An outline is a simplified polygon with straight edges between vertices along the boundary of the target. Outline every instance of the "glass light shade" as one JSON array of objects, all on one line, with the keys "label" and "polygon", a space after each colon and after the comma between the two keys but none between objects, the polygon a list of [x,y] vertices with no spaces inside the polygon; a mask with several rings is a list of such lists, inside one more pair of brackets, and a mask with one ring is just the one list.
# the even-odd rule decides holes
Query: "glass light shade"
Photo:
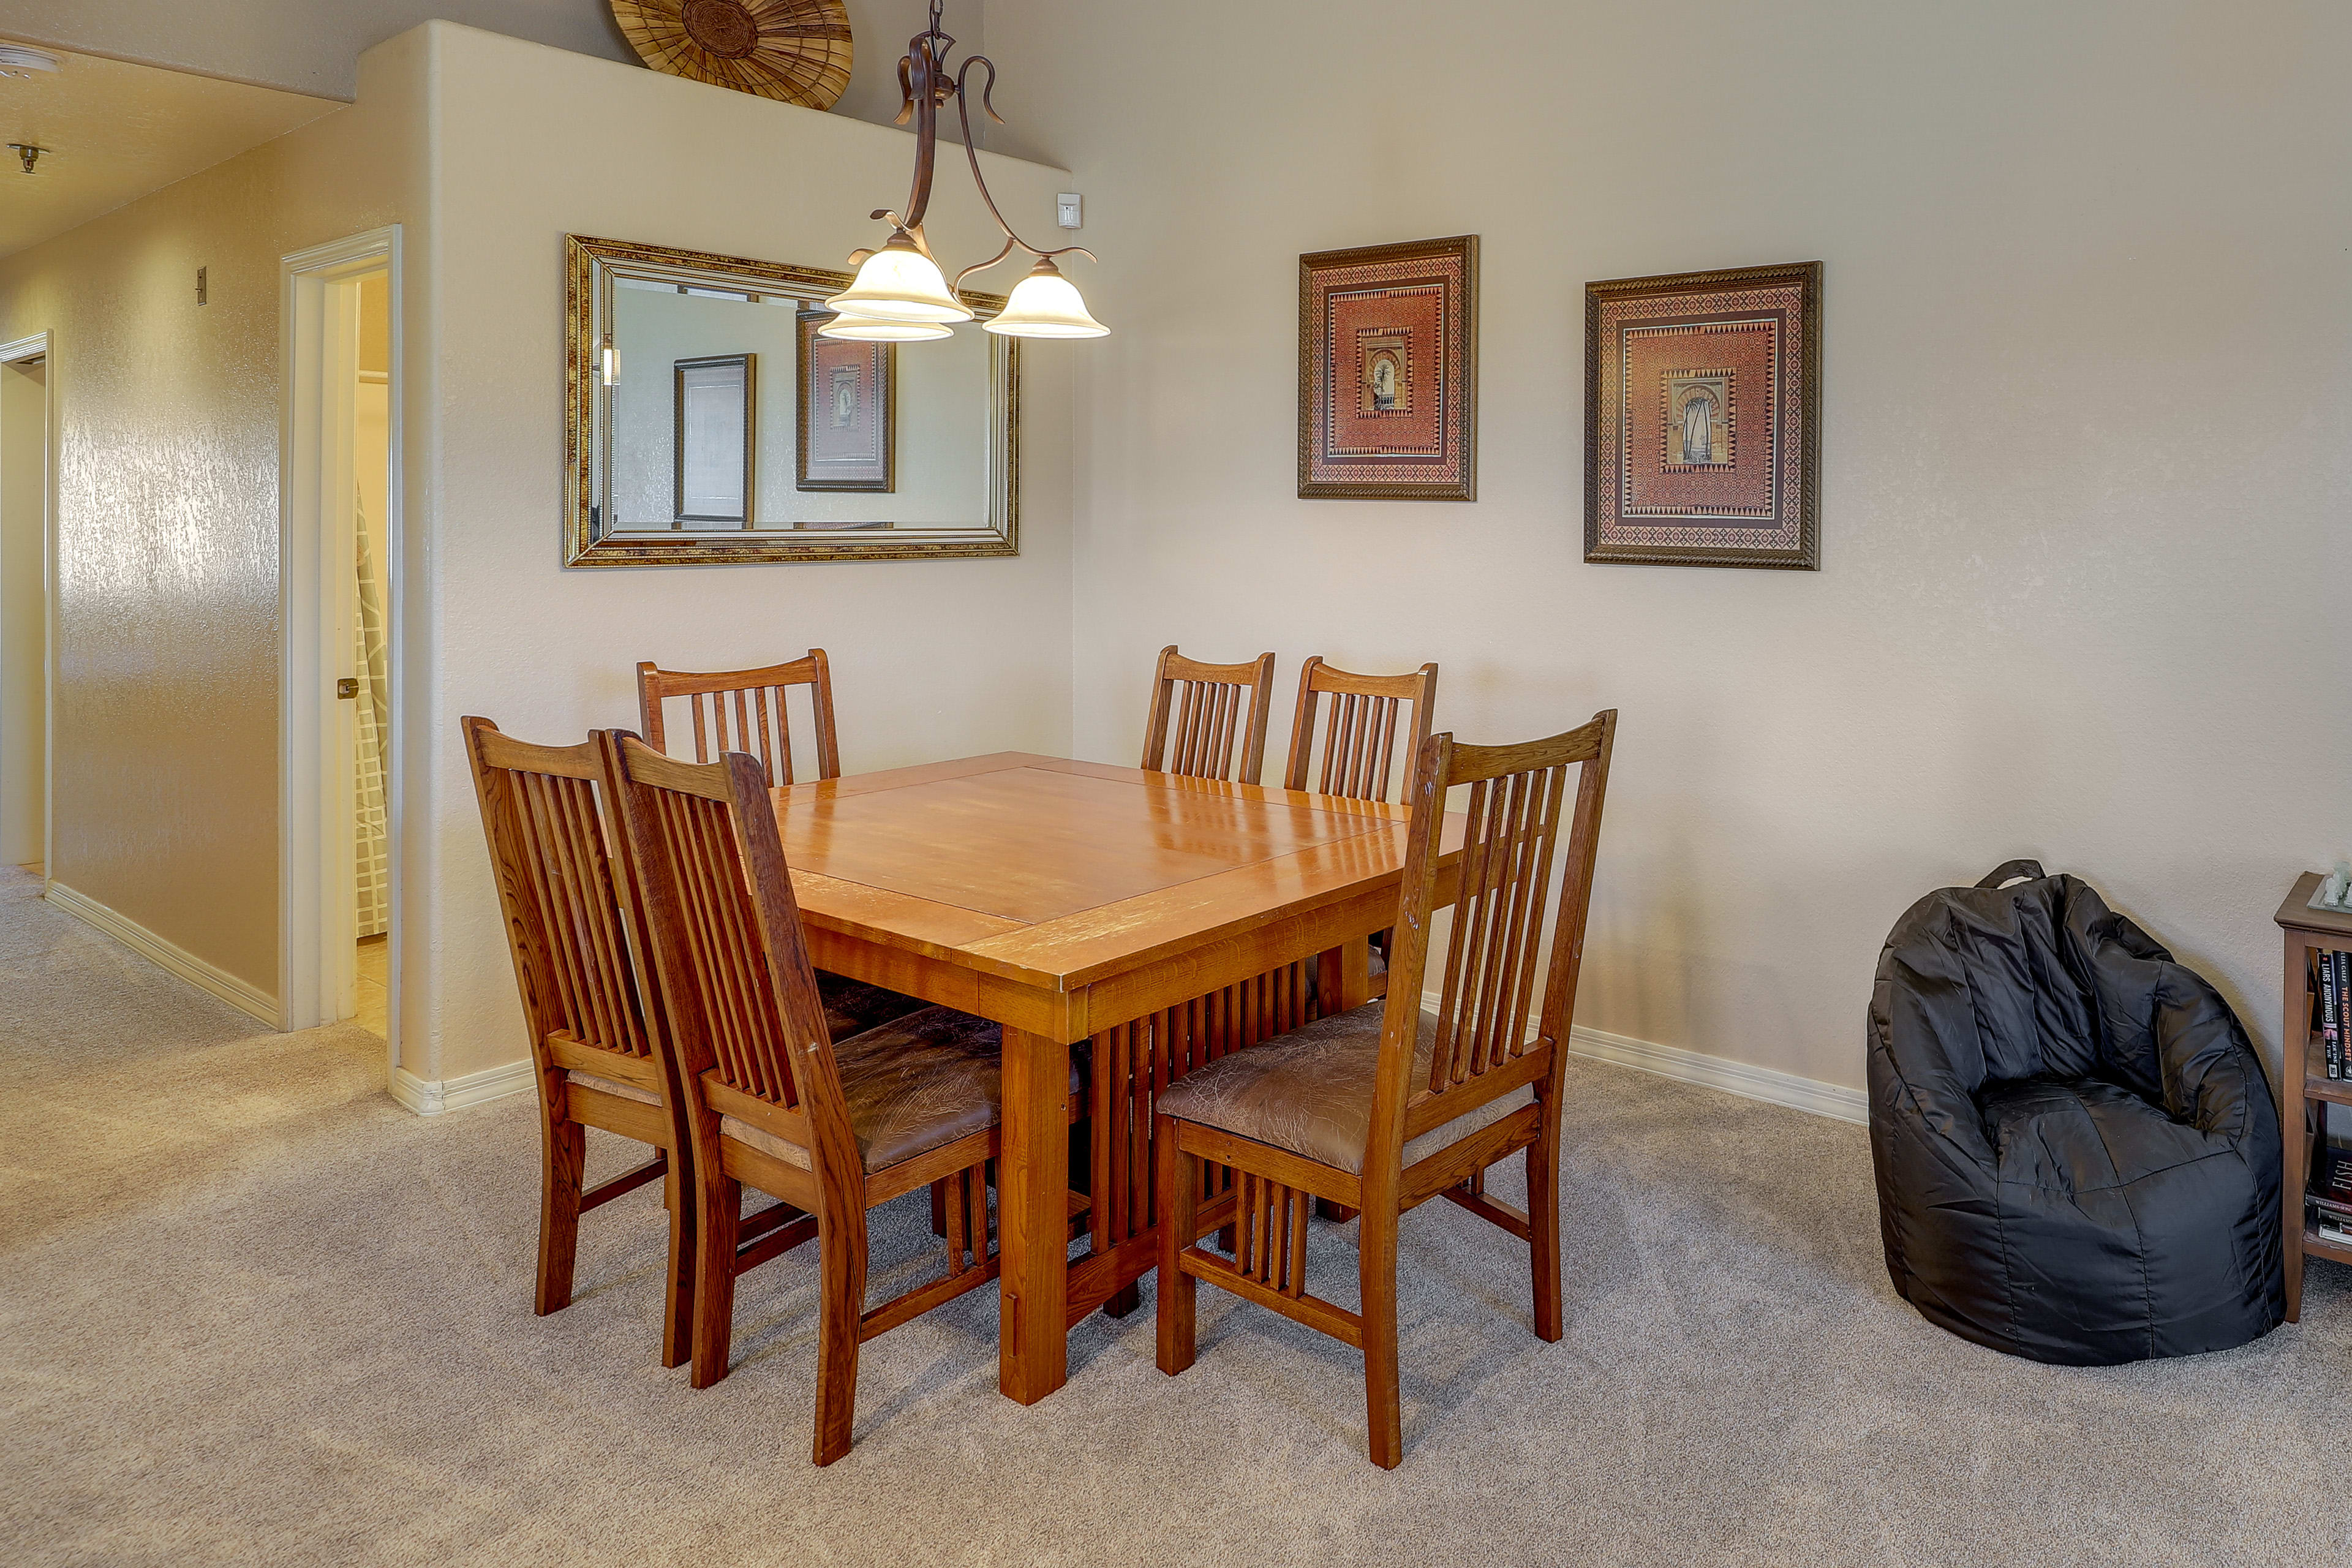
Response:
[{"label": "glass light shade", "polygon": [[868,321],[931,323],[971,321],[975,313],[953,296],[939,266],[899,236],[894,236],[888,245],[866,258],[849,289],[825,301],[845,315]]},{"label": "glass light shade", "polygon": [[845,314],[842,314],[816,329],[818,335],[833,339],[881,342],[914,342],[944,339],[953,336],[953,329],[946,323],[934,322],[887,321]]},{"label": "glass light shade", "polygon": [[1080,293],[1048,259],[1041,258],[1035,268],[1014,288],[1003,312],[982,324],[989,332],[1019,337],[1067,339],[1106,336],[1109,330],[1089,315]]}]

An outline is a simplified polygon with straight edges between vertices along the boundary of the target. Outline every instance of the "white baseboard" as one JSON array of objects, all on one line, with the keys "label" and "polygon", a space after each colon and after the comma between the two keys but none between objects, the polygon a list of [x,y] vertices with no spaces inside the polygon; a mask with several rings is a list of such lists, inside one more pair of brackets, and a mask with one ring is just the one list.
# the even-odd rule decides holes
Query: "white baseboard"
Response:
[{"label": "white baseboard", "polygon": [[[1642,1070],[1674,1080],[1712,1088],[1758,1100],[1852,1123],[1868,1124],[1868,1096],[1863,1091],[1691,1050],[1576,1026],[1570,1031],[1570,1054]],[[1436,992],[1423,992],[1423,1009],[1434,1013],[1442,1001]]]},{"label": "white baseboard", "polygon": [[152,932],[131,919],[55,880],[47,881],[44,896],[47,900],[106,934],[162,968],[277,1030],[281,1026],[278,999]]},{"label": "white baseboard", "polygon": [[389,1091],[396,1101],[417,1115],[431,1116],[472,1106],[530,1089],[535,1069],[529,1058],[456,1078],[437,1080],[424,1080],[403,1068],[394,1068]]},{"label": "white baseboard", "polygon": [[1868,1123],[1868,1097],[1863,1090],[1833,1085],[1778,1070],[1577,1026],[1570,1030],[1570,1054],[1636,1068],[1675,1080],[1702,1085],[1765,1102],[1849,1122]]}]

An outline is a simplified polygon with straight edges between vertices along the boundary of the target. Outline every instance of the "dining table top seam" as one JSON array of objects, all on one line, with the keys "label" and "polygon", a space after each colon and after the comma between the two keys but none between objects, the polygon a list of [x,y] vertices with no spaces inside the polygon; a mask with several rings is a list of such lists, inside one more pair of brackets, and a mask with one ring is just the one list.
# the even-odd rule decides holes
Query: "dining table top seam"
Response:
[{"label": "dining table top seam", "polygon": [[[1237,860],[1139,892],[1033,921],[948,898],[912,892],[835,871],[812,872],[832,881],[1008,922],[1025,932],[1040,930],[1056,923],[1166,895],[1198,882],[1248,870],[1372,834],[1394,824],[1378,822],[1356,831],[1339,833],[1298,847],[1246,860]],[[1015,933],[1004,931],[991,936],[1004,936]]]},{"label": "dining table top seam", "polygon": [[772,787],[771,794],[780,810],[830,800],[851,799],[996,773],[1028,770],[1073,775],[1139,788],[1157,788],[1274,805],[1284,805],[1339,816],[1395,823],[1409,820],[1409,808],[1402,804],[1366,800],[1267,785],[1242,784],[1022,752],[1003,752],[946,763],[923,764]]}]

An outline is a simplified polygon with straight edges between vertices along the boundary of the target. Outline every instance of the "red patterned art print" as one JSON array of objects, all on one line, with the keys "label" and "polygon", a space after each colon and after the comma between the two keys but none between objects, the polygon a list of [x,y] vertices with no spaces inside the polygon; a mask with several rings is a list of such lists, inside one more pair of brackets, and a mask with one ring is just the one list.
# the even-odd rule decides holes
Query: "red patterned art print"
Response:
[{"label": "red patterned art print", "polygon": [[1298,494],[1305,499],[1474,500],[1475,493],[1475,415],[1477,237],[1466,237],[1311,254],[1301,257]]},{"label": "red patterned art print", "polygon": [[1817,569],[1821,263],[1610,280],[1587,285],[1587,560],[1598,563]]},{"label": "red patterned art print", "polygon": [[895,401],[893,391],[895,347],[887,343],[824,338],[815,330],[833,316],[827,311],[803,311],[799,321],[796,489],[806,491],[888,492],[894,490]]}]

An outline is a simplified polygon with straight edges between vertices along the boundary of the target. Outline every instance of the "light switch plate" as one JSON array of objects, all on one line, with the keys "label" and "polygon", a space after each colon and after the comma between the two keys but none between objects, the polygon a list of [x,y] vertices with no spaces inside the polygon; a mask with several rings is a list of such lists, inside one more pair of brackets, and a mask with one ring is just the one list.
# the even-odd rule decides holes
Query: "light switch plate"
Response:
[{"label": "light switch plate", "polygon": [[1065,193],[1056,195],[1056,213],[1058,226],[1066,229],[1079,229],[1082,226],[1082,197],[1079,194]]}]

